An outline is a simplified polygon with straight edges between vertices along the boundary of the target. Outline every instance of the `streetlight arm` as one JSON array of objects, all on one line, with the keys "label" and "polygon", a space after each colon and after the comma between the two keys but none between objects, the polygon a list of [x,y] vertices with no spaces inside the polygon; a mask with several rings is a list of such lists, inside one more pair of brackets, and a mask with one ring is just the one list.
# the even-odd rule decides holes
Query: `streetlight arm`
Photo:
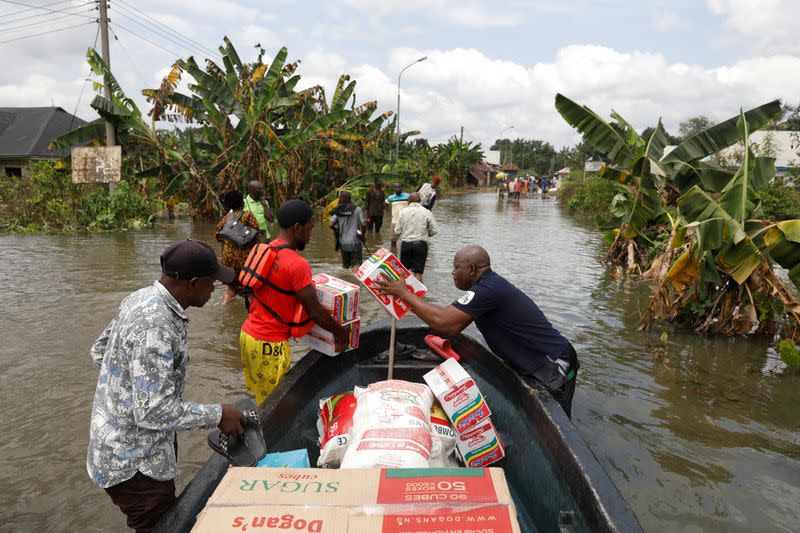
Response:
[{"label": "streetlight arm", "polygon": [[417,63],[418,63],[427,59],[427,56],[423,56],[402,68],[398,76],[397,110],[396,123],[397,130],[396,137],[396,161],[399,160],[400,129],[400,90],[401,78],[404,71]]}]

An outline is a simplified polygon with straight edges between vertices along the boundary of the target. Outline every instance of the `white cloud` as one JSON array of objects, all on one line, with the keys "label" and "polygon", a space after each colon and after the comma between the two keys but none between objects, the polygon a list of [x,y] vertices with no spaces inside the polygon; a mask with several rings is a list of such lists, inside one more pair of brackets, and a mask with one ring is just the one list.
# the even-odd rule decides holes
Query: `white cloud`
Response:
[{"label": "white cloud", "polygon": [[[430,59],[409,69],[403,76],[401,116],[403,130],[420,129],[424,138],[442,140],[457,132],[462,125],[485,146],[507,125],[516,125],[509,135],[542,138],[559,146],[577,142],[578,136],[554,110],[554,94],[561,92],[607,117],[614,108],[640,129],[654,125],[660,116],[669,130],[676,131],[679,121],[701,113],[719,121],[735,115],[740,107],[748,108],[779,97],[790,98],[800,92],[800,76],[787,76],[786,72],[800,72],[800,58],[785,55],[754,58],[715,68],[669,62],[660,54],[636,52],[624,53],[606,47],[586,45],[573,45],[561,48],[552,62],[541,62],[528,66],[490,58],[474,49],[433,50],[397,49],[391,53],[388,69],[394,73],[411,59],[425,55]],[[360,101],[377,98],[382,110],[395,110],[396,80],[372,65],[360,65],[349,70],[358,83],[356,91]]]},{"label": "white cloud", "polygon": [[800,41],[797,37],[797,22],[800,18],[800,3],[796,0],[706,0],[708,6],[712,13],[725,17],[724,26],[732,32],[739,40],[750,43],[753,50],[763,54],[800,53]]},{"label": "white cloud", "polygon": [[475,28],[511,27],[518,26],[523,22],[518,11],[506,8],[498,9],[495,5],[477,0],[384,0],[377,2],[370,0],[344,0],[343,4],[349,8],[369,14],[373,19],[394,18],[401,15],[413,14],[430,20],[450,22],[459,25]]},{"label": "white cloud", "polygon": [[660,12],[653,15],[655,29],[659,31],[668,31],[681,29],[685,29],[689,27],[689,23],[678,14],[674,12]]}]

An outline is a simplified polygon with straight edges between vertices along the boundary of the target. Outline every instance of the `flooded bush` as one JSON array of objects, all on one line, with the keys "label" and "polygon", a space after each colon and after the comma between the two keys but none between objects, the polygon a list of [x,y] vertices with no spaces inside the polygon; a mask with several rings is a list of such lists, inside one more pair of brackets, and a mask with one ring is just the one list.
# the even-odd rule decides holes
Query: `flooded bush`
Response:
[{"label": "flooded bush", "polygon": [[567,208],[571,211],[585,213],[591,215],[599,215],[608,216],[612,200],[618,193],[625,191],[624,187],[606,179],[595,176],[587,176],[584,181],[573,176],[567,178],[559,188],[558,200],[560,205]]},{"label": "flooded bush", "polygon": [[107,186],[99,184],[72,184],[70,171],[58,169],[55,162],[33,162],[28,168],[27,177],[23,178],[6,176],[0,177],[0,230],[17,233],[89,231],[121,229],[151,224],[159,202],[148,200],[143,194],[138,182],[122,181],[117,184],[115,194],[109,195]]},{"label": "flooded bush", "polygon": [[767,220],[779,221],[795,219],[800,219],[800,191],[795,187],[785,185],[782,179],[777,178],[759,192],[761,198],[764,217]]}]

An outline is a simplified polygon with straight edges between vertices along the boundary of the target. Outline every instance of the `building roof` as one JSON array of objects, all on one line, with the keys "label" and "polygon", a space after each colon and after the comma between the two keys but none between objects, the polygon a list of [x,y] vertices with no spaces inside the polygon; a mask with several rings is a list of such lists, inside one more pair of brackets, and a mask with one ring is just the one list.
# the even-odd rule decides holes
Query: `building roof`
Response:
[{"label": "building roof", "polygon": [[564,174],[570,174],[571,170],[570,167],[564,167],[556,172],[555,174],[559,175]]},{"label": "building roof", "polygon": [[69,154],[68,150],[49,150],[48,145],[53,139],[86,123],[85,121],[67,112],[59,107],[44,107],[22,108],[0,107],[0,158],[57,158]]},{"label": "building roof", "polygon": [[519,171],[519,167],[513,163],[511,162],[505,163],[507,164],[502,165],[501,170],[506,171],[510,171],[514,172]]}]

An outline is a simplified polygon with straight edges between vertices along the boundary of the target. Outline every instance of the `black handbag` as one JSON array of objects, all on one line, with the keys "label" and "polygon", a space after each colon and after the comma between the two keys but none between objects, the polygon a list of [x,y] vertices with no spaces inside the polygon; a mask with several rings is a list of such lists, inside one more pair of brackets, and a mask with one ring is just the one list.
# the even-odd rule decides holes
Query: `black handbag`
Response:
[{"label": "black handbag", "polygon": [[233,209],[228,213],[228,219],[219,232],[219,234],[227,238],[240,248],[244,248],[254,242],[258,235],[258,230],[240,222],[245,210],[242,210],[237,218],[233,216]]}]

